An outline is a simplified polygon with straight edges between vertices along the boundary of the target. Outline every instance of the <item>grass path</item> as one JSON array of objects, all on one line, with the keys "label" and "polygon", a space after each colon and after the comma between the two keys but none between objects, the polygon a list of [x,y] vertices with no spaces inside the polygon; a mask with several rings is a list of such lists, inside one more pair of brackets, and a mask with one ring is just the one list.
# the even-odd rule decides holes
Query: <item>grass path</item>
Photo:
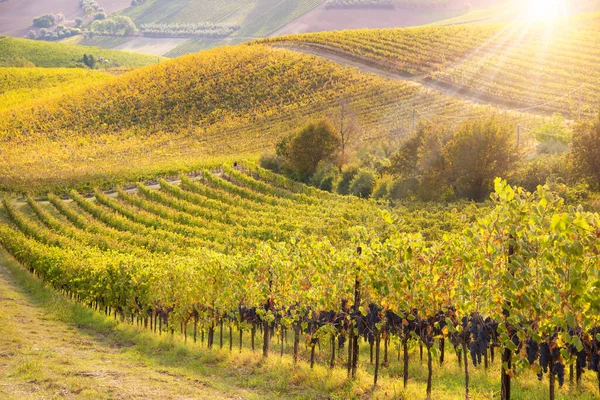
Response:
[{"label": "grass path", "polygon": [[[14,268],[6,265],[11,262],[4,257],[0,261],[0,343],[0,398],[9,399],[72,397],[99,399],[104,398],[196,398],[200,399],[239,398],[246,397],[222,392],[198,380],[189,378],[169,367],[157,368],[150,366],[140,357],[126,350],[134,344],[124,342],[108,335],[99,334],[61,321],[44,307],[53,303],[52,296],[41,294],[33,288],[23,288]],[[66,311],[59,307],[54,310],[59,313]]]}]

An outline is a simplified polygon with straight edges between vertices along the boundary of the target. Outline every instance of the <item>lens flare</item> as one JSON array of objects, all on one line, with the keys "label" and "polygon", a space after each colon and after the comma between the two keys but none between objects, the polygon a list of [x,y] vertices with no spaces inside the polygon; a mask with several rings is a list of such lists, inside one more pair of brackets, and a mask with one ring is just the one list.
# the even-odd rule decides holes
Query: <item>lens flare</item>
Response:
[{"label": "lens flare", "polygon": [[569,12],[568,7],[568,0],[528,0],[525,15],[528,20],[535,21],[548,21],[557,19],[564,16],[567,16]]}]

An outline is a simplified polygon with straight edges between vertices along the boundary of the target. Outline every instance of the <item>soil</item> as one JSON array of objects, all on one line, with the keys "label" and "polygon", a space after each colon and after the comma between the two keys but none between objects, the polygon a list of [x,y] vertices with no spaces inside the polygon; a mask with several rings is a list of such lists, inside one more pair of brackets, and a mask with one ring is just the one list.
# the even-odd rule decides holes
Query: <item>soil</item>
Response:
[{"label": "soil", "polygon": [[349,9],[328,9],[321,5],[271,34],[270,36],[277,36],[302,33],[351,29],[390,28],[414,26],[422,25],[449,18],[455,17],[463,13],[462,11],[442,10],[432,11],[404,9],[400,8],[391,9],[373,8]]}]

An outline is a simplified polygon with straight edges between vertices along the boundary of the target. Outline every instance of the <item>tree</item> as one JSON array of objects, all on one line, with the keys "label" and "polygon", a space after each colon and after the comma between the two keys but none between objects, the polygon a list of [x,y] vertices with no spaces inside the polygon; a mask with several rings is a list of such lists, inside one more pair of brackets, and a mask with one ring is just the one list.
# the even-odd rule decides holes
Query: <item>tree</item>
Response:
[{"label": "tree", "polygon": [[56,23],[54,14],[44,14],[46,15],[41,15],[33,19],[33,26],[41,28],[47,28],[52,26]]},{"label": "tree", "polygon": [[580,123],[575,127],[573,137],[573,150],[574,166],[577,171],[584,177],[591,179],[596,186],[600,185],[600,113],[598,117],[594,122],[584,122]]},{"label": "tree", "polygon": [[335,121],[334,124],[338,134],[340,142],[340,154],[338,160],[338,170],[341,172],[347,156],[346,151],[359,132],[359,125],[355,115],[351,110],[346,99],[342,99],[340,102],[339,114],[335,115],[333,119]]},{"label": "tree", "polygon": [[509,173],[519,158],[519,154],[516,144],[515,135],[513,127],[495,115],[494,117],[465,122],[445,146],[442,151],[446,165],[446,179],[453,188],[456,195],[475,200],[483,200],[491,190],[496,177],[502,177]]},{"label": "tree", "polygon": [[399,177],[408,178],[414,176],[417,172],[418,154],[418,150],[423,141],[423,135],[425,127],[421,126],[418,132],[410,136],[403,141],[396,152],[390,157],[390,165],[387,169],[388,172],[395,176]]},{"label": "tree", "polygon": [[90,27],[90,31],[96,33],[102,34],[106,34],[118,36],[129,36],[133,35],[137,33],[137,29],[134,23],[130,17],[124,16],[115,16],[102,20],[97,20],[93,21]]},{"label": "tree", "polygon": [[79,17],[78,17],[74,19],[75,23],[75,27],[80,27],[82,25],[83,21],[83,19]]},{"label": "tree", "polygon": [[88,55],[84,54],[82,62],[87,66],[92,69],[95,67],[96,61],[95,57],[92,55]]},{"label": "tree", "polygon": [[327,120],[322,120],[315,123],[309,123],[297,133],[282,139],[277,145],[276,151],[278,155],[284,158],[292,169],[298,174],[305,179],[309,176],[315,173],[320,162],[332,158],[338,150],[340,145],[340,141],[336,134],[332,125]]}]

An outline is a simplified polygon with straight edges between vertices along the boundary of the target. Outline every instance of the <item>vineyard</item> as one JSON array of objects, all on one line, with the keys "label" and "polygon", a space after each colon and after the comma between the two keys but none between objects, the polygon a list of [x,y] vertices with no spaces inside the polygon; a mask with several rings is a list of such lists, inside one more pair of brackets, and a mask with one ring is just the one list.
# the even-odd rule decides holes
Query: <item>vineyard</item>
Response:
[{"label": "vineyard", "polygon": [[65,90],[71,90],[72,88],[85,86],[110,79],[111,75],[104,73],[95,71],[79,69],[44,68],[0,68],[0,109],[6,109],[35,100],[38,101],[47,97],[55,97],[61,94]]},{"label": "vineyard", "polygon": [[[322,59],[267,47],[243,45],[184,57],[142,70],[136,70],[90,87],[67,90],[53,101],[26,103],[0,112],[0,143],[8,143],[0,160],[0,186],[8,191],[35,192],[58,191],[81,184],[102,186],[119,182],[135,181],[192,170],[200,164],[246,156],[257,157],[266,150],[273,148],[278,138],[310,120],[337,113],[340,100],[346,100],[359,118],[362,128],[359,142],[366,143],[410,131],[416,123],[435,119],[437,115],[478,115],[498,111],[493,108],[458,100],[410,83],[388,80],[341,67]],[[533,128],[540,122],[539,118],[524,114],[511,113],[514,123]],[[414,114],[415,106],[425,117]]]},{"label": "vineyard", "polygon": [[[186,341],[204,343],[209,346],[261,351],[264,357],[288,355],[295,361],[345,370],[350,377],[365,369],[375,384],[382,379],[395,379],[410,387],[409,363],[427,369],[427,396],[432,392],[434,367],[455,358],[465,370],[463,392],[469,393],[469,372],[504,362],[503,387],[533,369],[553,394],[575,387],[593,397],[600,391],[600,303],[599,292],[600,216],[573,208],[544,187],[532,195],[498,181],[489,210],[463,207],[461,211],[430,207],[425,215],[403,207],[391,211],[377,203],[320,192],[251,165],[203,170],[172,183],[162,180],[158,191],[139,184],[135,191],[119,189],[114,196],[96,190],[92,199],[71,191],[68,202],[50,193],[44,203],[29,197],[23,205],[4,199],[1,217],[0,244],[29,270],[77,302],[158,334],[182,335]],[[386,372],[395,362],[402,373],[393,378]],[[496,376],[496,393],[500,392],[501,376]],[[425,364],[415,360],[419,351]]]},{"label": "vineyard", "polygon": [[595,115],[599,101],[598,84],[600,78],[595,67],[598,50],[595,39],[600,33],[597,14],[591,14],[558,21],[550,25],[519,20],[506,24],[449,26],[380,30],[364,30],[293,35],[270,39],[268,41],[318,47],[325,50],[371,61],[377,65],[417,78],[425,79],[443,86],[468,91],[485,99],[500,101],[522,107],[534,107],[551,112],[560,112],[574,117]]}]

